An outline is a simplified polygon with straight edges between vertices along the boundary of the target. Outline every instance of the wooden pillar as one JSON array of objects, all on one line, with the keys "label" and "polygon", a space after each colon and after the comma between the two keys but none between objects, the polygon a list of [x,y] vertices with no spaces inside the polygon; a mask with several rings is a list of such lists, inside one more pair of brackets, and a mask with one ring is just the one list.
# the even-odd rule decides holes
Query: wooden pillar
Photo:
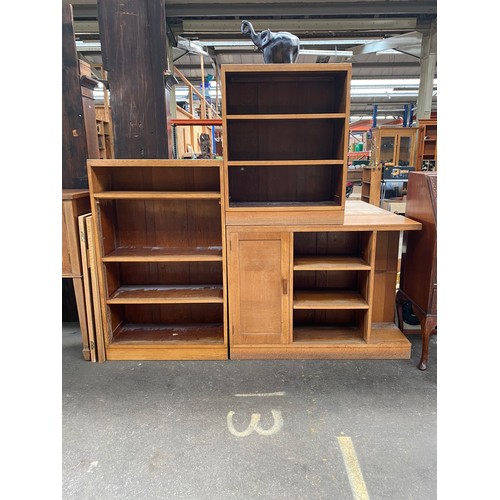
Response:
[{"label": "wooden pillar", "polygon": [[167,121],[167,106],[164,79],[167,57],[165,4],[164,0],[98,0],[97,3],[103,65],[108,74],[116,158],[168,158]]},{"label": "wooden pillar", "polygon": [[88,157],[87,152],[87,142],[82,102],[79,67],[74,36],[72,5],[63,4],[62,9],[62,189],[83,189],[88,188],[86,161]]}]

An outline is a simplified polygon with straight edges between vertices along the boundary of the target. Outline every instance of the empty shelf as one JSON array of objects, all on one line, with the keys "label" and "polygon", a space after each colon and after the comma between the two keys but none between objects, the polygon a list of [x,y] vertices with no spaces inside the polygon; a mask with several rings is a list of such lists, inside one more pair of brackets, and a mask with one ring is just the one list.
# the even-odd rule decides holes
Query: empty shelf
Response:
[{"label": "empty shelf", "polygon": [[345,113],[299,113],[291,114],[284,113],[280,114],[233,114],[225,116],[227,120],[297,120],[320,119],[345,119]]},{"label": "empty shelf", "polygon": [[205,191],[104,191],[93,194],[96,199],[220,199],[221,196],[219,192]]},{"label": "empty shelf", "polygon": [[370,270],[371,268],[369,264],[361,258],[352,256],[300,256],[294,258],[294,270],[299,271],[321,271],[360,270]]},{"label": "empty shelf", "polygon": [[133,247],[122,247],[114,250],[103,258],[103,262],[195,262],[222,261],[222,248],[218,246],[214,247],[178,248],[152,247],[145,247],[141,248]]},{"label": "empty shelf", "polygon": [[369,309],[368,304],[358,291],[339,290],[309,290],[307,291],[296,291],[294,294],[293,309]]},{"label": "empty shelf", "polygon": [[365,343],[362,332],[358,327],[349,325],[322,325],[320,326],[313,325],[309,326],[298,326],[293,328],[293,343],[326,343],[328,344],[337,343],[343,344],[346,343],[354,343],[363,344]]},{"label": "empty shelf", "polygon": [[115,291],[107,301],[108,304],[176,304],[189,303],[193,304],[198,303],[223,303],[223,293],[222,286],[218,285],[174,285],[170,286],[162,285],[142,285],[140,286],[121,286]]},{"label": "empty shelf", "polygon": [[180,344],[224,344],[223,324],[206,324],[126,324],[122,326],[114,333],[112,344],[128,344],[137,343],[144,344],[148,343],[155,344],[159,343]]}]

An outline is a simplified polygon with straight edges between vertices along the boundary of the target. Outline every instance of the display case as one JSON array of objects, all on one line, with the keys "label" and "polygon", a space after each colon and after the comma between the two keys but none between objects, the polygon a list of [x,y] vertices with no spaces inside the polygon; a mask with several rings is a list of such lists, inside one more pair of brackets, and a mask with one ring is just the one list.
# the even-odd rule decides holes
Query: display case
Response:
[{"label": "display case", "polygon": [[372,143],[371,166],[378,166],[384,165],[388,166],[415,166],[416,138],[417,128],[381,126],[372,129]]}]

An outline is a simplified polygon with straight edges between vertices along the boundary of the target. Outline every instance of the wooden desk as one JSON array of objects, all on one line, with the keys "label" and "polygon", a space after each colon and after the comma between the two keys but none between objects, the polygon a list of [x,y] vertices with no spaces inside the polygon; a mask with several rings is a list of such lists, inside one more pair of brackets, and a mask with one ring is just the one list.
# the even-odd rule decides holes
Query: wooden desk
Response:
[{"label": "wooden desk", "polygon": [[85,360],[90,360],[90,354],[84,288],[80,246],[79,241],[78,218],[81,215],[90,212],[90,198],[88,189],[62,189],[62,278],[72,278],[73,283],[82,338],[83,350],[83,356]]}]

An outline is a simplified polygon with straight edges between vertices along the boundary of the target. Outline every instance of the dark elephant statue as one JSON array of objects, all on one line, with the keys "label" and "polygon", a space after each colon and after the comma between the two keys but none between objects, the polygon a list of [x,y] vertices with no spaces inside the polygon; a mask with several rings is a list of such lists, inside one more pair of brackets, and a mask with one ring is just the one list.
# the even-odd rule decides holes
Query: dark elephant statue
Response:
[{"label": "dark elephant statue", "polygon": [[275,33],[268,29],[258,33],[255,32],[252,25],[249,21],[243,20],[241,26],[241,32],[246,35],[250,34],[252,41],[263,53],[264,63],[295,63],[299,55],[300,41],[298,37],[288,32],[279,32]]}]

